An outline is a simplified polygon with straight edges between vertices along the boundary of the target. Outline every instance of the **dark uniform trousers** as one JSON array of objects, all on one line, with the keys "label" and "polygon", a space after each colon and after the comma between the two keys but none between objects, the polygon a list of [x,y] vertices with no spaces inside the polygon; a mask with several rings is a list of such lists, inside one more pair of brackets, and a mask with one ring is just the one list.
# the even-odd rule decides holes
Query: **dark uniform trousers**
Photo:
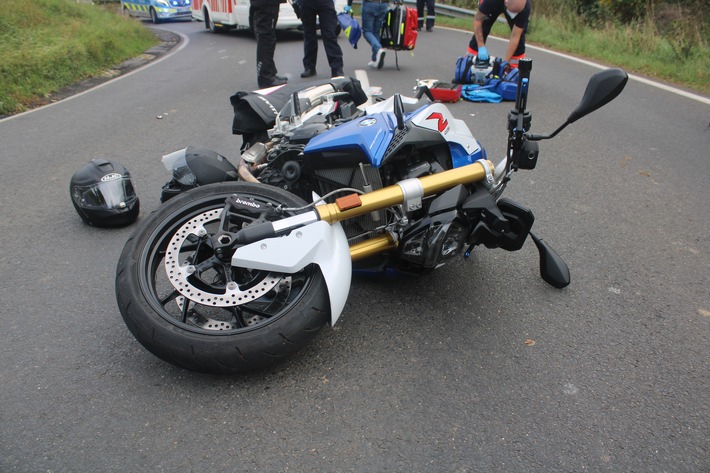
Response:
[{"label": "dark uniform trousers", "polygon": [[280,5],[277,2],[272,4],[266,4],[252,5],[253,21],[254,32],[257,38],[256,56],[257,60],[257,75],[260,83],[269,81],[273,79],[277,73],[277,69],[274,60],[274,55],[276,42],[275,27],[278,17]]},{"label": "dark uniform trousers", "polygon": [[316,70],[318,47],[318,42],[316,24],[316,17],[319,17],[321,36],[332,75],[342,73],[343,65],[343,56],[342,51],[337,41],[336,31],[338,22],[333,0],[302,0],[302,7],[301,16],[304,34],[304,52],[303,65],[306,70]]},{"label": "dark uniform trousers", "polygon": [[425,6],[426,8],[426,26],[427,30],[431,30],[434,26],[435,22],[435,0],[417,0],[416,4],[418,13],[418,28],[421,29],[424,25],[424,18]]}]

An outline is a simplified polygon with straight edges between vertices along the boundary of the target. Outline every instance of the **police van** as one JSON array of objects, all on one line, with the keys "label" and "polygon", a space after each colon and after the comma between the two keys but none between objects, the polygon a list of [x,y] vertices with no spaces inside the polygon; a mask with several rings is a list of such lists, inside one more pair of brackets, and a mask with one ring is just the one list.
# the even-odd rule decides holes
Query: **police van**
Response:
[{"label": "police van", "polygon": [[158,23],[165,20],[188,19],[192,19],[191,4],[191,0],[121,0],[121,8],[124,15],[134,17],[151,19],[153,23]]},{"label": "police van", "polygon": [[[192,19],[205,22],[205,28],[215,32],[223,30],[242,28],[247,28],[253,31],[253,24],[250,15],[250,0],[192,0]],[[276,29],[296,29],[302,26],[301,20],[297,17],[290,2],[281,3]],[[336,12],[344,11],[348,0],[334,0]]]}]

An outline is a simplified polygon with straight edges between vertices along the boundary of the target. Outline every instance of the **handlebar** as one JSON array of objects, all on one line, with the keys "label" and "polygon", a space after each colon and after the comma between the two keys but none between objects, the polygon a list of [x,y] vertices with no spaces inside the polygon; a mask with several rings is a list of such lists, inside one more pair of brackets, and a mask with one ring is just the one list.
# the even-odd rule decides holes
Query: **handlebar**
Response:
[{"label": "handlebar", "polygon": [[519,68],[518,87],[516,96],[515,109],[510,111],[508,118],[508,127],[509,131],[508,146],[506,164],[506,175],[511,171],[516,163],[516,157],[524,147],[525,135],[531,123],[531,113],[526,111],[530,77],[532,66],[532,59],[524,58],[519,61],[518,70]]}]

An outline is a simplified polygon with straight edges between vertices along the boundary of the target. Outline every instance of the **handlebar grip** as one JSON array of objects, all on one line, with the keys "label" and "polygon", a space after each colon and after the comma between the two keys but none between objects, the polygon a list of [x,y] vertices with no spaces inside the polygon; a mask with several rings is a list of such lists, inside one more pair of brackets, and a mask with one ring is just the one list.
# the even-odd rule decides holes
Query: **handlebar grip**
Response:
[{"label": "handlebar grip", "polygon": [[525,112],[527,101],[527,96],[530,74],[532,67],[532,60],[528,58],[519,59],[518,70],[519,68],[518,87],[516,98],[516,111],[520,114]]}]

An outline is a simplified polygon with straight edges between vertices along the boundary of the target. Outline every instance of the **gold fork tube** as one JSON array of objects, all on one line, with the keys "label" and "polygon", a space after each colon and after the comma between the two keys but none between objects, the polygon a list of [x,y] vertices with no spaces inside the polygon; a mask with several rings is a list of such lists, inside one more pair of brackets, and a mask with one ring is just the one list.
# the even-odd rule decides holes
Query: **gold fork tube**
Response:
[{"label": "gold fork tube", "polygon": [[[320,219],[331,224],[378,210],[404,203],[404,193],[401,187],[396,184],[359,196],[362,204],[356,207],[341,211],[335,203],[316,206]],[[423,196],[435,194],[449,189],[459,184],[467,184],[484,180],[487,174],[483,163],[478,161],[471,164],[447,171],[418,178],[423,190]],[[488,167],[488,174],[492,174],[494,170],[493,164],[489,161],[484,161]]]},{"label": "gold fork tube", "polygon": [[397,243],[391,235],[387,233],[352,245],[350,247],[350,252],[351,260],[355,261],[393,249],[397,247]]}]

